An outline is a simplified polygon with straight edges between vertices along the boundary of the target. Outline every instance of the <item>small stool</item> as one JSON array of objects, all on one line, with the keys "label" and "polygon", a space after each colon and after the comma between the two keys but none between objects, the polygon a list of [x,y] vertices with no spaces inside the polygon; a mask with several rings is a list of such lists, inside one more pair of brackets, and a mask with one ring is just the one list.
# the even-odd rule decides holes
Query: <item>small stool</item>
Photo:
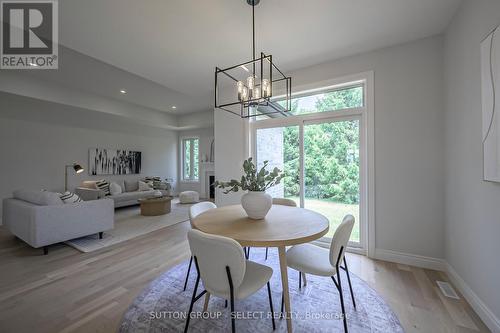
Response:
[{"label": "small stool", "polygon": [[179,196],[180,203],[184,204],[191,203],[195,203],[199,202],[199,193],[195,191],[184,191],[180,193]]}]

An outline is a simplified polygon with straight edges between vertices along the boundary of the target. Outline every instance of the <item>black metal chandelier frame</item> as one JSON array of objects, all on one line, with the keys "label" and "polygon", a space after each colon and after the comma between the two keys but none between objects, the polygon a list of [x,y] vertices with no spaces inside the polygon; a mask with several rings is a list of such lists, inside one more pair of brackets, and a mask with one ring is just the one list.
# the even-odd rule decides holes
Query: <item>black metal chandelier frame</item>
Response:
[{"label": "black metal chandelier frame", "polygon": [[[216,67],[215,72],[215,92],[214,96],[215,102],[215,107],[228,112],[239,116],[242,118],[249,118],[264,115],[280,114],[282,116],[286,116],[291,109],[291,77],[287,77],[276,65],[273,61],[272,55],[266,55],[262,51],[257,59],[255,52],[255,6],[261,1],[257,0],[247,0],[247,3],[252,6],[252,60],[248,61],[223,69]],[[257,77],[256,68],[260,68],[260,83],[255,84],[253,88],[259,88],[262,92],[262,96],[241,100],[234,101],[221,104],[219,101],[219,91],[223,88],[219,87],[220,80],[218,75],[222,75],[237,83],[241,81],[229,73],[239,67],[246,68],[247,65],[251,65],[253,78]],[[273,85],[277,83],[284,84],[284,94],[279,96],[279,98],[273,97],[274,92]],[[269,76],[269,86],[265,95],[262,84],[264,77],[266,66],[269,66],[268,70]],[[239,114],[235,112],[234,106],[239,105]],[[245,84],[243,85],[248,89],[251,89]],[[275,74],[273,78],[273,70],[275,70]]]}]

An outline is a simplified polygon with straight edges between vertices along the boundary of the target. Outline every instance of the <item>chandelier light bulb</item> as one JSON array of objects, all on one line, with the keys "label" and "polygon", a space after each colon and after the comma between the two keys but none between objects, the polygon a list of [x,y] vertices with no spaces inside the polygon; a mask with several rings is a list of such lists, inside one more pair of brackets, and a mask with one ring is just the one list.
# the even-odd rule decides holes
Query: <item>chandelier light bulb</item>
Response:
[{"label": "chandelier light bulb", "polygon": [[268,79],[262,79],[262,95],[265,99],[266,98],[271,96],[271,87],[270,83]]},{"label": "chandelier light bulb", "polygon": [[255,80],[254,76],[251,76],[247,78],[247,85],[248,89],[253,90],[255,85]]},{"label": "chandelier light bulb", "polygon": [[246,101],[248,99],[249,95],[249,91],[247,87],[243,86],[241,94],[241,99],[242,101]]},{"label": "chandelier light bulb", "polygon": [[260,97],[260,89],[259,87],[255,87],[254,92],[254,96],[252,96],[256,99],[259,99]]},{"label": "chandelier light bulb", "polygon": [[242,96],[244,85],[242,81],[238,81],[237,83],[237,87],[238,99],[240,101],[242,101]]}]

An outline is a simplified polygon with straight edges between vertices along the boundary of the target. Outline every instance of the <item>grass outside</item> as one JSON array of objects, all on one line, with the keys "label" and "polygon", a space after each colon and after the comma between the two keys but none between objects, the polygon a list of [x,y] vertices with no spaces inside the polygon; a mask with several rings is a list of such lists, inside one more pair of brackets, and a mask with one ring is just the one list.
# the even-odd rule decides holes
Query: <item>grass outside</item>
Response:
[{"label": "grass outside", "polygon": [[[352,214],[355,218],[355,222],[350,241],[359,242],[359,206],[358,204],[344,204],[326,200],[305,198],[305,208],[315,211],[327,217],[330,222],[330,227],[329,231],[324,237],[332,237],[337,227],[342,221],[345,215]],[[300,203],[300,199],[297,197],[289,197],[298,204]]]}]

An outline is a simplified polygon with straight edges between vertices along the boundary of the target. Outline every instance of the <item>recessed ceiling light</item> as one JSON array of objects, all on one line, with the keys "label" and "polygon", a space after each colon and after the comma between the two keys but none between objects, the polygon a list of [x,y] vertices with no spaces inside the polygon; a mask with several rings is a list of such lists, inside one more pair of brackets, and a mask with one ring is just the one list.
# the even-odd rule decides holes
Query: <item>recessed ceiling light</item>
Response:
[{"label": "recessed ceiling light", "polygon": [[170,107],[173,109],[174,109],[178,108],[175,106]]},{"label": "recessed ceiling light", "polygon": [[121,90],[120,91],[121,94],[126,94],[127,92],[127,91],[123,89]]}]

